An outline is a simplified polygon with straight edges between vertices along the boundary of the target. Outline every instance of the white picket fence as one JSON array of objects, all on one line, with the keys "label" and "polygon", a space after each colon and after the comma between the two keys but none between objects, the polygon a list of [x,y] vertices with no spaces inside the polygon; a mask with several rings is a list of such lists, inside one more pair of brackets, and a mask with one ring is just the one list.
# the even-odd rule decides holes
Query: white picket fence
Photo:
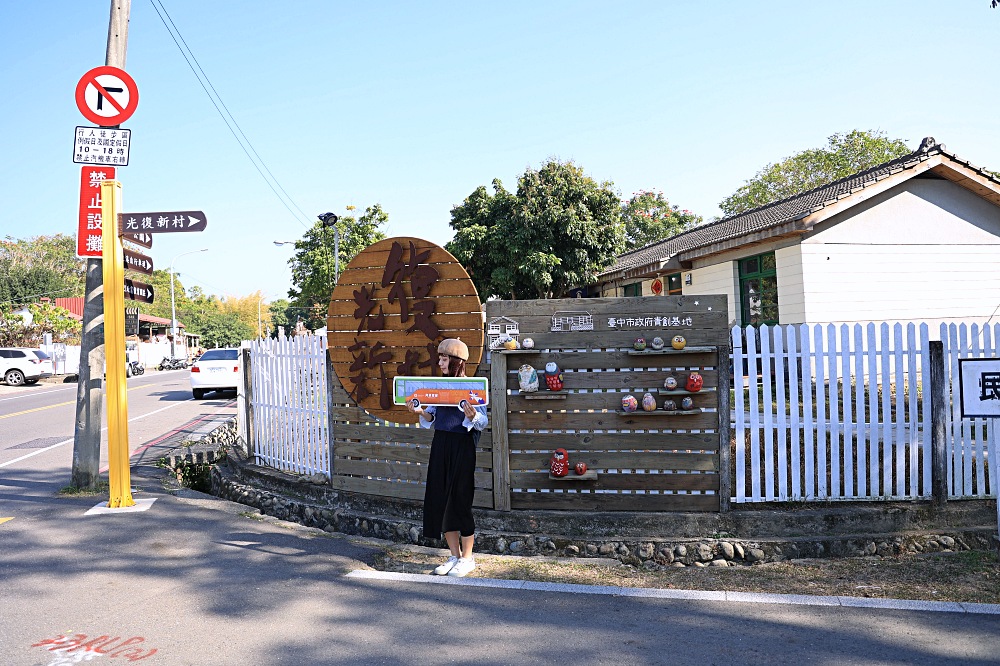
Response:
[{"label": "white picket fence", "polygon": [[249,343],[250,355],[252,431],[250,435],[250,447],[256,463],[299,474],[330,473],[329,440],[325,360],[327,339],[321,336],[298,336],[286,338],[258,340]]},{"label": "white picket fence", "polygon": [[[923,389],[930,386],[927,324],[853,325],[749,327],[732,329],[735,493],[735,502],[912,499],[931,496],[931,407]],[[988,453],[996,451],[996,424],[984,419],[961,419],[958,398],[958,358],[996,355],[1000,324],[991,328],[943,323],[940,333],[944,345],[946,384],[952,401],[947,420],[948,492],[954,498],[992,496]]]}]

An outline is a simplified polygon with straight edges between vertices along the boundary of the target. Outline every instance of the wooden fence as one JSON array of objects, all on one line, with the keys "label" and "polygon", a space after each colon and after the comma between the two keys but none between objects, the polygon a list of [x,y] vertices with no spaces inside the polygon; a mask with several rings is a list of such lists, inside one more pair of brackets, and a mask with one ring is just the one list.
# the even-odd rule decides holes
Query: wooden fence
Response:
[{"label": "wooden fence", "polygon": [[[931,492],[931,427],[929,337],[927,324],[864,325],[732,328],[733,367],[744,369],[734,376],[735,502],[930,498]],[[996,427],[984,419],[961,419],[958,400],[958,358],[995,355],[999,326],[994,329],[943,324],[939,333],[945,349],[945,380],[950,401],[946,419],[949,496],[953,498],[991,496],[988,451],[996,452]]]}]

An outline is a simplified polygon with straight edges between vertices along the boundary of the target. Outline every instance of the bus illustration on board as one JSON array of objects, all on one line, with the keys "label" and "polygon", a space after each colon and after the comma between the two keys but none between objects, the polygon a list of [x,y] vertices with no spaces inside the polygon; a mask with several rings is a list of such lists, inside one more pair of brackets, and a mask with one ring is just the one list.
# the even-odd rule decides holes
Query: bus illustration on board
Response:
[{"label": "bus illustration on board", "polygon": [[488,405],[489,395],[488,379],[484,377],[444,377],[422,376],[396,376],[393,380],[393,394],[394,404],[399,405],[411,404],[415,407],[420,406],[462,406],[462,402],[468,402],[476,406]]}]

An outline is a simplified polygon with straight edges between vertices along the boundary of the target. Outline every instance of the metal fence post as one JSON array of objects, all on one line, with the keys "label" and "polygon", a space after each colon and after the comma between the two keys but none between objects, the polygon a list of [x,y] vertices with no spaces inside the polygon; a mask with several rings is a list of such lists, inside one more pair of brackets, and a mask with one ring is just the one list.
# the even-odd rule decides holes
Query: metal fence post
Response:
[{"label": "metal fence post", "polygon": [[948,463],[946,453],[946,415],[949,408],[948,393],[945,377],[943,341],[929,341],[930,380],[931,384],[929,392],[931,403],[931,458],[932,500],[937,507],[944,507],[948,499]]}]

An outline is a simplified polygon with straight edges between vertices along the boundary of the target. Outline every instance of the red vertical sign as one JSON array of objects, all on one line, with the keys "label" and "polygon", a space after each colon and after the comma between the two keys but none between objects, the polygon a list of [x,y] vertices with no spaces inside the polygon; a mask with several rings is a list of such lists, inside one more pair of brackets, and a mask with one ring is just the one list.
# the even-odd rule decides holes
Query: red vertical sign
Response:
[{"label": "red vertical sign", "polygon": [[77,243],[77,255],[83,257],[102,257],[102,234],[100,185],[103,180],[115,180],[116,167],[90,165],[81,168],[80,198]]}]

